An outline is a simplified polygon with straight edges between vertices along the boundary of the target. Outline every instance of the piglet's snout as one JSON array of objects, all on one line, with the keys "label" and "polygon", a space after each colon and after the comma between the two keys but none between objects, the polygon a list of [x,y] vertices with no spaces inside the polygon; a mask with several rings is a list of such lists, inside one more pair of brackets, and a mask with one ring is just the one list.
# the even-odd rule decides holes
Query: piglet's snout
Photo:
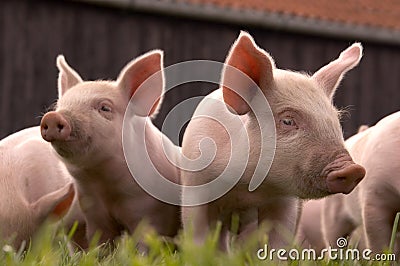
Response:
[{"label": "piglet's snout", "polygon": [[60,114],[56,112],[49,112],[42,118],[40,128],[41,126],[41,134],[44,140],[51,142],[54,141],[60,140],[62,141],[67,140],[71,133],[71,127],[66,119]]},{"label": "piglet's snout", "polygon": [[355,163],[351,159],[349,155],[347,161],[341,160],[343,166],[333,171],[329,172],[326,179],[327,186],[330,193],[342,193],[347,194],[351,192],[356,186],[364,177],[366,173],[365,168]]}]

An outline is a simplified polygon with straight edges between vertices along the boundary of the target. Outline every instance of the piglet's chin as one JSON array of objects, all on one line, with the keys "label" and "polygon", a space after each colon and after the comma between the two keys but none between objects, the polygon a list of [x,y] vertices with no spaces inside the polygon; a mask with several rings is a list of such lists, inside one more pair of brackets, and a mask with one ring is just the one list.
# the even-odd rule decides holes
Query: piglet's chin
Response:
[{"label": "piglet's chin", "polygon": [[327,186],[330,193],[340,193],[349,194],[357,185],[364,177],[366,172],[364,168],[361,166],[353,162],[349,164],[338,170],[333,171],[328,174],[326,181]]},{"label": "piglet's chin", "polygon": [[60,156],[65,159],[66,159],[70,158],[74,156],[74,152],[66,145],[62,145],[66,143],[52,142],[52,145],[55,150],[59,156]]}]

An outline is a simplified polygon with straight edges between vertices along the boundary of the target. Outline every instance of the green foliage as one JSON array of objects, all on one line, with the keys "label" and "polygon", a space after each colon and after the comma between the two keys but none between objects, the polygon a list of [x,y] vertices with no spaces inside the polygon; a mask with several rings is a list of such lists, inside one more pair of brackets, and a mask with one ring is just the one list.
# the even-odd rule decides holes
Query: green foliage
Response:
[{"label": "green foliage", "polygon": [[[215,230],[208,235],[203,246],[195,243],[191,230],[182,233],[174,240],[161,237],[154,233],[141,234],[143,227],[139,227],[137,232],[131,236],[124,235],[113,245],[97,245],[98,236],[92,240],[88,251],[73,250],[68,243],[72,236],[74,229],[67,233],[56,229],[55,226],[45,225],[42,229],[27,247],[17,250],[5,243],[1,243],[0,258],[0,265],[39,265],[43,266],[50,265],[71,265],[75,266],[110,265],[128,265],[139,266],[143,265],[188,266],[203,266],[226,265],[239,266],[246,265],[250,266],[265,265],[343,265],[393,265],[393,262],[354,261],[330,261],[326,259],[315,261],[297,261],[261,260],[257,258],[257,250],[263,247],[259,243],[266,243],[268,239],[263,234],[255,234],[245,243],[240,243],[240,239],[233,239],[231,252],[222,252],[219,247],[219,234],[222,226],[218,224]],[[302,250],[298,247],[290,247],[295,249]]]}]

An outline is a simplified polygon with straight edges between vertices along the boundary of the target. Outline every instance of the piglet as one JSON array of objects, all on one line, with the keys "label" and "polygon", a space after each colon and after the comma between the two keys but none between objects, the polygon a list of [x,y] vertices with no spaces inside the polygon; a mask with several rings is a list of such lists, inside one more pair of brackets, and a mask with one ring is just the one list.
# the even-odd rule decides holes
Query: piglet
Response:
[{"label": "piglet", "polygon": [[48,217],[59,219],[68,211],[73,201],[75,192],[71,177],[63,164],[57,157],[51,146],[41,138],[39,127],[32,127],[20,131],[11,135],[0,141],[0,194],[2,198],[0,202],[0,235],[2,239],[8,239],[12,240],[12,244],[17,248],[25,241],[29,240]]},{"label": "piglet", "polygon": [[[375,253],[385,251],[389,246],[396,213],[400,211],[400,162],[399,158],[400,150],[400,111],[382,119],[376,125],[369,128],[361,126],[359,133],[346,140],[346,146],[354,160],[365,167],[367,171],[365,178],[355,190],[348,195],[334,195],[325,199],[322,214],[322,226],[326,245],[335,245],[336,238],[348,236],[358,227],[362,228],[361,238],[365,241],[364,245]],[[394,250],[398,257],[400,253],[400,240],[397,236]]]},{"label": "piglet", "polygon": [[[48,112],[41,120],[41,132],[43,139],[49,142],[62,159],[76,183],[79,204],[85,216],[87,227],[87,236],[90,241],[97,231],[101,233],[100,242],[112,241],[124,231],[132,233],[143,219],[157,232],[164,236],[175,236],[180,226],[179,207],[162,202],[148,194],[138,185],[131,174],[124,156],[123,149],[136,149],[135,153],[140,154],[137,164],[144,169],[154,167],[140,161],[149,154],[156,168],[171,182],[179,183],[179,171],[164,155],[162,144],[171,146],[172,151],[176,147],[152,124],[149,116],[154,116],[161,104],[164,82],[161,51],[156,50],[148,53],[130,62],[123,68],[116,81],[84,81],[66,62],[63,56],[56,58],[59,71],[58,87],[59,97],[55,111]],[[131,134],[142,134],[145,139],[147,150],[140,149],[134,142],[140,143],[143,139],[135,138],[129,147],[123,147],[122,135],[124,116],[132,128],[145,129],[141,132],[135,132]],[[134,96],[134,112],[125,112],[133,94]],[[149,77],[150,81],[141,86]]]},{"label": "piglet", "polygon": [[[366,174],[364,168],[353,161],[345,147],[337,110],[332,104],[332,98],[344,74],[358,64],[362,56],[362,47],[358,42],[342,52],[339,57],[310,76],[296,72],[278,69],[269,54],[257,46],[249,33],[241,32],[228,54],[222,74],[221,87],[204,98],[197,108],[184,134],[182,149],[183,154],[187,159],[195,160],[205,154],[204,145],[217,148],[210,164],[194,172],[187,164],[181,174],[181,182],[188,187],[183,189],[182,203],[189,202],[182,212],[184,228],[193,228],[196,243],[203,243],[209,229],[213,227],[218,219],[222,222],[222,231],[221,248],[227,248],[226,242],[232,214],[236,213],[239,218],[239,240],[243,234],[249,234],[265,221],[272,223],[273,227],[269,234],[269,242],[272,247],[284,246],[286,242],[278,231],[277,227],[285,227],[294,235],[296,223],[300,206],[298,198],[318,198],[337,193],[350,193]],[[205,195],[193,194],[189,187],[216,180],[218,176],[229,171],[229,179],[239,179],[238,184],[221,197],[206,204],[197,204],[189,200],[203,197]],[[273,115],[271,121],[263,120],[257,121],[254,109],[260,110],[260,99],[265,97],[268,101]],[[276,148],[270,171],[256,171],[268,163],[261,154],[274,152],[268,142],[273,138],[274,122],[276,127]],[[242,167],[238,165],[242,157],[248,157],[247,163]],[[253,179],[264,181],[254,190]],[[266,103],[261,109],[269,110]],[[225,167],[231,162],[231,169]],[[234,67],[243,73],[235,72]],[[260,132],[267,127],[266,132]],[[213,191],[203,191],[206,194]],[[200,160],[203,166],[204,160]]]}]

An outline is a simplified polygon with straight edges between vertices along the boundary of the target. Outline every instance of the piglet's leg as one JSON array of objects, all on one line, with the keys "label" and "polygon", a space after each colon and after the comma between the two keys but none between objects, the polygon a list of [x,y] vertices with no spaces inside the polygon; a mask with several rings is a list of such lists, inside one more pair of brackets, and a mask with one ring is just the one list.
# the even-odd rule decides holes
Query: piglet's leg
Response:
[{"label": "piglet's leg", "polygon": [[239,220],[240,228],[239,226],[238,242],[246,241],[257,229],[258,227],[258,210],[257,208],[254,208],[250,209],[240,213]]},{"label": "piglet's leg", "polygon": [[99,244],[108,243],[112,244],[110,241],[116,240],[114,239],[122,233],[118,230],[118,229],[114,227],[112,223],[103,218],[101,222],[97,220],[96,222],[94,218],[92,221],[92,217],[88,218],[87,219],[87,238],[89,242],[93,239],[96,234],[100,234],[99,243]]},{"label": "piglet's leg", "polygon": [[183,227],[192,230],[193,234],[194,242],[199,245],[203,245],[208,234],[210,229],[209,225],[208,206],[204,205],[199,206],[189,207],[182,207],[182,215]]},{"label": "piglet's leg", "polygon": [[366,237],[367,247],[369,248],[375,253],[381,252],[386,249],[387,249],[390,243],[394,218],[396,213],[388,204],[385,198],[368,197],[365,201],[362,208],[362,212],[364,223],[365,239]]},{"label": "piglet's leg", "polygon": [[282,197],[273,200],[268,204],[260,208],[258,212],[258,220],[260,225],[265,222],[272,225],[272,229],[269,233],[268,244],[271,248],[278,248],[287,247],[292,241],[295,235],[296,227],[300,212],[298,211],[301,206],[299,199],[292,197]]},{"label": "piglet's leg", "polygon": [[109,214],[108,212],[102,204],[91,204],[89,208],[82,207],[82,204],[79,204],[82,210],[85,217],[86,223],[86,229],[87,229],[86,233],[87,239],[90,243],[96,234],[100,234],[99,244],[107,243],[114,240],[117,236],[121,235],[122,228],[116,222]]}]

